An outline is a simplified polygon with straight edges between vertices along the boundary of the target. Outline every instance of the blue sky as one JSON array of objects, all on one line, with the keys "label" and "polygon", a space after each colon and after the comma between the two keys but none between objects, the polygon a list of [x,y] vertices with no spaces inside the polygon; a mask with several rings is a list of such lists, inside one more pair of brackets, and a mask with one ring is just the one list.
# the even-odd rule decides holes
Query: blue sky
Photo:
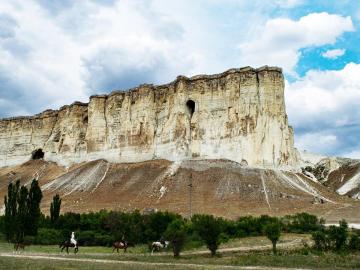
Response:
[{"label": "blue sky", "polygon": [[232,67],[272,65],[283,67],[286,79],[286,104],[290,123],[295,129],[295,143],[297,148],[324,154],[360,158],[360,17],[360,0],[275,0],[271,1],[255,0],[95,0],[84,1],[58,0],[1,0],[0,5],[0,117],[35,114],[48,108],[54,109],[77,100],[87,101],[90,94],[109,92],[114,89],[126,89],[144,83],[160,84],[171,81],[179,74],[190,75],[221,72]]}]

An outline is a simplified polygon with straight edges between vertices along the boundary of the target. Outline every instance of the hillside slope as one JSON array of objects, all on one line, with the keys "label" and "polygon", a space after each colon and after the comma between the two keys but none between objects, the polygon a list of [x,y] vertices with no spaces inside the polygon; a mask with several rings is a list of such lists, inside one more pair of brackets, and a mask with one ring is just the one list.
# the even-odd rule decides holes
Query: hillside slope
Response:
[{"label": "hillside slope", "polygon": [[[63,199],[63,211],[85,212],[99,210],[103,208],[128,211],[138,209],[142,211],[156,210],[167,210],[189,215],[190,189],[189,184],[192,183],[191,208],[192,213],[210,213],[230,218],[235,218],[242,215],[258,215],[262,214],[281,215],[305,211],[325,217],[328,221],[333,222],[345,218],[352,222],[360,222],[360,202],[338,194],[303,173],[294,173],[277,170],[255,169],[243,166],[235,162],[226,160],[191,160],[179,162],[172,162],[165,160],[156,160],[138,163],[118,164],[110,163],[104,160],[100,160],[79,164],[67,169],[52,163],[39,160],[28,162],[22,165],[0,169],[0,197],[6,195],[7,183],[11,180],[20,179],[23,184],[29,183],[32,178],[37,177],[44,192],[43,209],[47,213],[53,195],[59,193]],[[334,183],[335,175],[333,171],[329,178],[328,183]]]}]

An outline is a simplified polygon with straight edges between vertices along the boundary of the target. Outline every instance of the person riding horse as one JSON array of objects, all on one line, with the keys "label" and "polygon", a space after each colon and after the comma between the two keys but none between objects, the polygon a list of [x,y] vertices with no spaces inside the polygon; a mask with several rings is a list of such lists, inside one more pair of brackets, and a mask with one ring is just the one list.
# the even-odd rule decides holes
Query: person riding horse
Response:
[{"label": "person riding horse", "polygon": [[74,253],[77,253],[78,251],[78,244],[76,239],[75,238],[75,233],[73,232],[72,231],[70,240],[66,240],[59,245],[60,249],[61,247],[61,253],[65,248],[68,254],[69,253],[68,250],[69,247],[74,247]]},{"label": "person riding horse", "polygon": [[75,248],[77,245],[77,240],[75,238],[75,234],[76,233],[72,232],[70,241],[73,245],[74,243]]}]

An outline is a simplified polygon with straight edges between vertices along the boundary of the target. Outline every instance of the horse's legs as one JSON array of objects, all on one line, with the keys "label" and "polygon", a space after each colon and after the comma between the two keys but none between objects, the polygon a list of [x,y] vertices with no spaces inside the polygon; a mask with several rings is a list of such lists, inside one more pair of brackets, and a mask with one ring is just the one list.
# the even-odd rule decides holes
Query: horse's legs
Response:
[{"label": "horse's legs", "polygon": [[68,247],[69,249],[68,245],[66,248],[67,254],[69,254]]},{"label": "horse's legs", "polygon": [[128,252],[127,251],[127,247],[124,248],[124,253]]}]

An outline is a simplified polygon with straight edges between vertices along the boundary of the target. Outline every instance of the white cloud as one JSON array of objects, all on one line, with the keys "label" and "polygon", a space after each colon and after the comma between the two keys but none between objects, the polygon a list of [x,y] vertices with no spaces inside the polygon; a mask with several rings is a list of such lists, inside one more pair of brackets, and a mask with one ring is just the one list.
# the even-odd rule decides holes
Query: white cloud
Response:
[{"label": "white cloud", "polygon": [[291,8],[301,5],[306,1],[302,0],[276,0],[275,3],[282,7],[287,8]]},{"label": "white cloud", "polygon": [[302,135],[296,136],[295,145],[298,149],[304,150],[311,151],[315,153],[322,153],[327,152],[329,148],[333,148],[337,146],[338,142],[336,135],[332,134],[328,134],[325,132],[316,132],[312,133],[310,132]]},{"label": "white cloud", "polygon": [[287,110],[290,124],[294,126],[296,135],[295,138],[296,145],[301,149],[305,149],[318,152],[353,157],[360,149],[359,133],[360,131],[360,76],[360,64],[349,63],[341,70],[335,70],[319,71],[311,70],[301,79],[292,83],[286,82],[285,94]]},{"label": "white cloud", "polygon": [[307,126],[318,123],[325,124],[330,124],[333,126],[339,126],[339,124],[360,124],[360,77],[357,75],[360,74],[360,64],[349,63],[341,70],[335,70],[319,71],[311,70],[301,79],[292,83],[286,82],[286,91],[285,91],[287,110],[292,124],[296,126]]},{"label": "white cloud", "polygon": [[[332,44],[345,32],[355,30],[351,18],[325,13],[312,13],[298,19],[281,18],[269,19],[277,7],[288,8],[303,4],[298,0],[279,0],[274,2],[257,0],[249,1],[227,0],[223,2],[203,0],[196,1],[136,0],[106,1],[105,5],[97,1],[36,1],[5,0],[0,2],[0,115],[32,114],[48,108],[56,108],[77,100],[87,101],[89,94],[110,91],[114,88],[125,88],[143,83],[161,83],[170,81],[178,74],[192,75],[200,73],[220,72],[228,68],[247,65],[260,66],[266,64],[280,66],[287,72],[293,72],[301,55],[299,49]],[[349,64],[341,71],[311,71],[298,81],[286,84],[286,98],[290,123],[298,130],[296,139],[298,147],[316,151],[324,151],[342,146],[343,137],[336,132],[346,126],[359,125],[360,109],[360,64]],[[349,154],[350,149],[343,149]],[[326,130],[319,132],[323,126]]]},{"label": "white cloud", "polygon": [[[173,21],[170,16],[159,14],[143,1],[116,1],[113,6],[101,5],[94,2],[74,2],[66,6],[65,10],[56,10],[56,14],[49,12],[36,1],[23,1],[15,0],[0,2],[0,11],[7,16],[0,17],[0,69],[5,71],[0,76],[0,94],[3,99],[9,101],[18,99],[23,108],[21,112],[27,114],[38,112],[47,108],[57,108],[65,104],[71,103],[76,100],[87,101],[90,92],[110,91],[115,87],[120,87],[122,74],[135,78],[132,87],[140,83],[153,83],[166,82],[174,78],[180,72],[191,70],[198,56],[196,48],[192,51],[184,42],[182,26]],[[7,115],[17,114],[19,110],[1,106],[2,114],[5,110]],[[3,82],[11,82],[13,87],[5,87]],[[147,72],[148,76],[140,77]]]},{"label": "white cloud", "polygon": [[355,150],[344,154],[344,157],[356,159],[360,159],[360,150]]},{"label": "white cloud", "polygon": [[314,46],[320,46],[328,44],[334,44],[337,39],[345,32],[354,31],[354,27],[351,18],[333,14],[324,13],[313,13],[305,16],[296,21],[288,18],[279,18],[268,20],[262,30],[256,34],[251,41],[240,43],[239,47],[241,54],[241,62],[256,66],[269,65],[282,66],[286,72],[292,73],[295,67],[298,62],[300,55],[299,49]]},{"label": "white cloud", "polygon": [[328,50],[322,53],[322,55],[324,58],[333,59],[337,59],[339,57],[343,56],[345,54],[346,50],[344,49],[331,49],[333,50]]}]

